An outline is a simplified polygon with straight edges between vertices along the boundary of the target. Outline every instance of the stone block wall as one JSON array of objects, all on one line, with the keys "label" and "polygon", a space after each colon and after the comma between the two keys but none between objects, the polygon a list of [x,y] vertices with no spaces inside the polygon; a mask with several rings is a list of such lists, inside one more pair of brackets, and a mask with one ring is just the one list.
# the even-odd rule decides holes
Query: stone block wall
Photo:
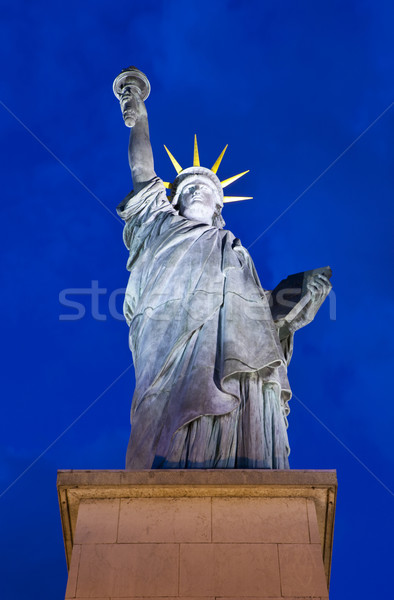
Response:
[{"label": "stone block wall", "polygon": [[323,562],[322,541],[313,498],[292,496],[289,489],[286,497],[252,497],[244,489],[241,496],[234,496],[234,488],[218,495],[218,489],[211,490],[207,487],[183,497],[187,490],[177,488],[171,498],[171,490],[166,489],[166,497],[146,497],[80,498],[74,535],[66,598],[76,600],[91,598],[96,600],[179,599],[267,600],[328,599],[327,581]]}]

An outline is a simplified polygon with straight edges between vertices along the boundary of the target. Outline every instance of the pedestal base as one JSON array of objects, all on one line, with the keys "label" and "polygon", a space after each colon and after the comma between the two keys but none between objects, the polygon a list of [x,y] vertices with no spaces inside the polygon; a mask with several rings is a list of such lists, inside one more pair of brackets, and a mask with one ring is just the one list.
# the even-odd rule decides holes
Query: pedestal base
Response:
[{"label": "pedestal base", "polygon": [[263,599],[327,598],[331,558],[336,491],[336,476],[334,471],[202,470],[156,471],[58,471],[58,490],[69,575],[66,599],[93,598],[97,600],[133,599],[220,598],[231,600],[244,598]]}]

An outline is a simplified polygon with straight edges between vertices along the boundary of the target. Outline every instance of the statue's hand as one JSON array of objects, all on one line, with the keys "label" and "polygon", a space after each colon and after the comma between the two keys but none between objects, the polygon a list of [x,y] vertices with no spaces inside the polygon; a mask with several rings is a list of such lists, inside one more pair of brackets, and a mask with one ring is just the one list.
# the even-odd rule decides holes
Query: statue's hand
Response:
[{"label": "statue's hand", "polygon": [[300,313],[289,325],[289,329],[293,332],[312,322],[317,312],[332,288],[332,286],[328,278],[322,274],[318,274],[311,278],[307,285],[311,298]]},{"label": "statue's hand", "polygon": [[121,91],[120,104],[125,125],[130,128],[134,127],[137,121],[142,118],[147,117],[147,113],[144,101],[141,98],[139,90],[136,86],[130,85],[125,85]]}]

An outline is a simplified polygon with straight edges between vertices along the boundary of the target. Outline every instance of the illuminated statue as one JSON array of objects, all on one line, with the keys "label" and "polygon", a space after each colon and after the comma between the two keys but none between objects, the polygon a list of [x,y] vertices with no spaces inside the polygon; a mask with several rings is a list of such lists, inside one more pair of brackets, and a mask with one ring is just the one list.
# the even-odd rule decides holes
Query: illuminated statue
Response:
[{"label": "illuminated statue", "polygon": [[[131,411],[131,433],[126,460],[126,469],[175,468],[288,468],[287,414],[291,392],[287,377],[287,366],[291,358],[294,332],[312,320],[331,287],[327,277],[319,273],[308,278],[300,305],[302,310],[291,310],[291,321],[288,316],[275,317],[270,295],[261,286],[250,255],[233,234],[225,230],[221,212],[224,202],[247,198],[223,196],[223,189],[245,173],[220,182],[217,173],[225,148],[211,169],[200,166],[197,142],[195,137],[193,166],[184,170],[166,148],[178,174],[172,184],[164,183],[156,176],[149,136],[147,113],[144,102],[150,90],[149,82],[140,71],[131,68],[122,72],[114,81],[114,92],[120,100],[124,121],[130,128],[129,159],[134,189],[118,207],[118,214],[125,220],[124,241],[130,253],[127,265],[130,276],[125,296],[124,311],[130,330],[129,341],[134,360],[136,384]],[[172,194],[167,197],[166,186]]]}]

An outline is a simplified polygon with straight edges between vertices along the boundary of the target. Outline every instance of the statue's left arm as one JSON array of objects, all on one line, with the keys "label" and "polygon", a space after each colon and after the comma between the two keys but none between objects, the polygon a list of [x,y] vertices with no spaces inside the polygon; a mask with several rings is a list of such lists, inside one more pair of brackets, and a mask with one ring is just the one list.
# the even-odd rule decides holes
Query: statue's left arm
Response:
[{"label": "statue's left arm", "polygon": [[309,293],[309,299],[301,311],[290,321],[286,318],[280,323],[279,330],[279,337],[282,340],[299,329],[312,322],[321,306],[332,288],[332,286],[327,276],[320,273],[311,278],[307,284],[307,288]]},{"label": "statue's left arm", "polygon": [[[275,326],[278,333],[279,341],[283,351],[286,362],[289,365],[293,351],[294,333],[299,329],[312,322],[322,304],[332,288],[332,286],[327,276],[321,273],[318,273],[311,277],[306,285],[307,289],[307,294],[305,297],[305,303],[301,310],[294,312],[295,317],[290,320],[285,315],[278,319],[276,315],[273,316]],[[266,297],[270,305],[272,312],[271,292],[262,287],[257,273],[252,260],[248,252],[241,247],[244,255],[253,274],[256,283]],[[290,311],[290,315],[293,311]]]}]

